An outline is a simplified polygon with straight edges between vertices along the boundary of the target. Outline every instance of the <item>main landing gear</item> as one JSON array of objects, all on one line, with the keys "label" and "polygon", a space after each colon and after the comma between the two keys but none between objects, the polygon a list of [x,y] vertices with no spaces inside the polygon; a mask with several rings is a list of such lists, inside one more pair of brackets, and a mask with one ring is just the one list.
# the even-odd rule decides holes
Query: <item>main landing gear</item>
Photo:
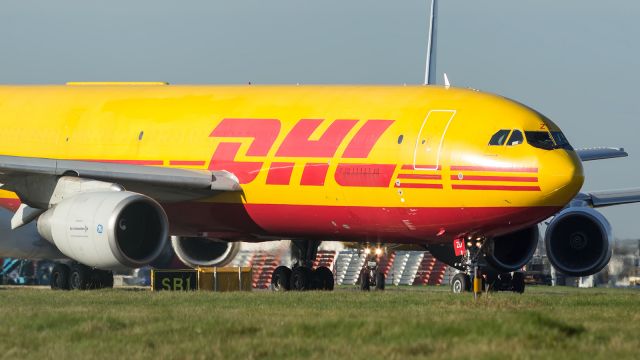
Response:
[{"label": "main landing gear", "polygon": [[279,266],[273,271],[271,286],[273,290],[280,291],[295,290],[299,291],[314,290],[326,290],[330,291],[334,289],[334,279],[333,272],[328,268],[323,266],[313,269],[313,261],[315,260],[320,241],[314,240],[291,240],[291,252],[294,265],[292,269],[285,266]]},{"label": "main landing gear", "polygon": [[453,293],[473,292],[476,300],[483,291],[511,291],[519,293],[523,293],[525,289],[525,281],[523,272],[503,273],[499,273],[491,268],[482,257],[482,247],[484,243],[483,238],[475,242],[468,240],[466,244],[466,249],[461,262],[455,265],[463,270],[454,275],[451,281],[451,289]]},{"label": "main landing gear", "polygon": [[51,289],[56,290],[82,290],[108,288],[113,288],[113,275],[111,271],[101,270],[93,268],[74,262],[69,265],[62,263],[56,263],[51,272],[50,281]]}]

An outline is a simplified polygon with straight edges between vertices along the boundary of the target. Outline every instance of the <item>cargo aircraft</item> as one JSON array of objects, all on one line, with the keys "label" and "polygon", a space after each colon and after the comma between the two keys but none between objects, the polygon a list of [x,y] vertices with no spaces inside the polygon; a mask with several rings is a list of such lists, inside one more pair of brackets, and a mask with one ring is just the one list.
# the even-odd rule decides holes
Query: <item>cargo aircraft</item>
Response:
[{"label": "cargo aircraft", "polygon": [[323,267],[313,270],[311,264],[321,241],[350,241],[365,244],[414,244],[428,249],[436,258],[461,270],[453,279],[454,292],[468,290],[473,269],[492,274],[508,288],[520,291],[525,287],[520,269],[531,259],[539,240],[538,223],[553,216],[544,239],[549,260],[558,271],[575,277],[597,273],[608,263],[611,252],[611,226],[595,207],[640,201],[640,190],[580,193],[584,178],[581,161],[626,156],[622,149],[574,150],[559,127],[541,113],[508,98],[469,89],[435,85],[435,38],[437,3],[432,3],[425,86],[176,86],[163,83],[70,83],[58,86],[0,86],[0,120],[3,140],[0,144],[0,256],[59,259],[52,273],[53,289],[81,289],[113,286],[112,270],[157,265],[174,253],[186,264],[193,267],[223,265],[236,255],[239,243],[291,238],[295,260],[293,268],[280,266],[272,278],[275,289],[333,289],[332,271]]}]

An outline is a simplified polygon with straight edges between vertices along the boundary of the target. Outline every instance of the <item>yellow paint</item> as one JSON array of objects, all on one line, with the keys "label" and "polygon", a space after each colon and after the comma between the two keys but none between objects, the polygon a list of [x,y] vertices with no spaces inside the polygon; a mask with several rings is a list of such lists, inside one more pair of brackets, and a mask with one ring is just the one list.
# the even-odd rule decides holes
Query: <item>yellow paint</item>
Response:
[{"label": "yellow paint", "polygon": [[[281,132],[266,158],[243,156],[252,140],[238,137],[243,144],[236,161],[264,161],[263,169],[252,183],[243,185],[244,197],[233,194],[223,194],[203,201],[322,205],[348,205],[386,207],[458,207],[563,206],[577,193],[583,182],[582,167],[575,153],[562,150],[547,151],[526,144],[510,147],[488,147],[489,138],[499,129],[539,130],[546,127],[558,131],[557,126],[526,107],[504,98],[471,90],[424,86],[139,86],[132,84],[95,83],[90,86],[0,86],[0,123],[2,130],[1,155],[71,159],[162,160],[165,167],[171,160],[205,161],[205,166],[185,166],[189,168],[207,168],[217,144],[233,140],[209,137],[212,131],[223,118],[270,118],[282,121]],[[398,189],[394,187],[395,175],[388,188],[360,188],[339,186],[332,177],[338,163],[365,163],[397,164],[396,176],[402,164],[413,164],[416,145],[419,151],[415,158],[434,158],[421,151],[434,151],[437,138],[432,136],[423,146],[418,136],[425,117],[434,110],[455,113],[447,129],[439,160],[442,170],[418,170],[404,172],[419,174],[441,173],[443,189]],[[312,138],[317,138],[335,119],[358,119],[358,123],[349,133],[333,158],[275,158],[275,153],[285,136],[300,119],[326,119]],[[451,176],[466,175],[538,176],[541,191],[493,191],[453,190]],[[396,121],[383,135],[367,159],[340,159],[345,147],[368,119],[386,119]],[[305,162],[326,162],[330,164],[325,186],[299,186]],[[271,161],[295,163],[290,186],[265,185],[267,171]],[[451,165],[463,166],[538,167],[538,174],[450,171]],[[529,185],[510,182],[491,182],[498,185]],[[488,184],[468,180],[465,184]],[[431,181],[401,180],[405,183]],[[445,127],[441,116],[438,127]]]}]

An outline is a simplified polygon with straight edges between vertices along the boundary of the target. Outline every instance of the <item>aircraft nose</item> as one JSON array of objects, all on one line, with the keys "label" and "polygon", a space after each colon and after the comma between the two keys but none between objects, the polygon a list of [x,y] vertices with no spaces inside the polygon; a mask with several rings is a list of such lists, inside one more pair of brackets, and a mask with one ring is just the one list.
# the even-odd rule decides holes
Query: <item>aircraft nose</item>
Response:
[{"label": "aircraft nose", "polygon": [[561,205],[563,206],[574,198],[580,190],[584,181],[584,174],[582,164],[576,153],[572,151],[560,149],[556,149],[548,152],[540,160],[541,167],[540,171],[541,179],[541,189],[545,194],[546,201],[551,205]]}]

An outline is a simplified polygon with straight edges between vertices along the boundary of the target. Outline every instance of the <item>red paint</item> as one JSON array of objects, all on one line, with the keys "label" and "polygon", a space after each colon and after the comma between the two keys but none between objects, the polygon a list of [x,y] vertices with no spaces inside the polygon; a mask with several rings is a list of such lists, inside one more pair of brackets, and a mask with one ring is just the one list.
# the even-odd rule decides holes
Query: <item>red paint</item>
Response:
[{"label": "red paint", "polygon": [[465,244],[463,239],[454,239],[453,241],[453,245],[455,256],[462,256],[464,255],[466,251]]},{"label": "red paint", "polygon": [[428,180],[435,179],[441,179],[441,175],[425,174],[399,174],[398,173],[397,178],[402,179],[430,179]]},{"label": "red paint", "polygon": [[313,133],[321,124],[323,120],[317,119],[304,119],[299,121],[289,133],[284,140],[277,151],[276,156],[287,157],[333,157],[341,143],[349,132],[356,124],[358,120],[335,120],[331,124],[318,140],[308,140]]},{"label": "red paint", "polygon": [[293,169],[295,164],[291,162],[273,162],[270,167],[269,171],[267,175],[266,184],[273,185],[289,185]]},{"label": "red paint", "polygon": [[508,191],[541,191],[540,186],[521,186],[499,185],[466,185],[453,184],[451,189],[458,190],[501,190]]},{"label": "red paint", "polygon": [[13,212],[17,211],[21,203],[20,199],[14,198],[0,198],[0,207],[4,208]]},{"label": "red paint", "polygon": [[168,163],[173,166],[203,166],[205,165],[205,161],[201,161],[197,160],[198,161],[188,160],[172,160]]},{"label": "red paint", "polygon": [[338,164],[335,174],[335,181],[342,186],[369,187],[389,187],[396,165],[394,164]]},{"label": "red paint", "polygon": [[534,172],[534,173],[538,172],[538,168],[528,167],[498,167],[476,166],[451,166],[451,171],[478,171],[501,172]]},{"label": "red paint", "polygon": [[423,188],[438,189],[442,189],[444,185],[440,184],[431,184],[411,183],[401,183],[399,186],[395,185],[396,188]]},{"label": "red paint", "polygon": [[499,176],[491,176],[469,175],[464,175],[462,179],[459,179],[457,175],[452,175],[450,180],[466,180],[473,181],[471,180],[486,181],[498,181],[521,182],[537,182],[539,178],[535,177],[521,177]]},{"label": "red paint", "polygon": [[304,168],[301,180],[301,185],[314,186],[323,186],[325,182],[326,177],[329,166],[327,163],[307,163]]},{"label": "red paint", "polygon": [[126,160],[104,159],[77,159],[77,161],[86,161],[90,162],[109,163],[124,164],[135,165],[142,165],[159,166],[164,165],[164,160]]},{"label": "red paint", "polygon": [[382,135],[395,120],[368,120],[352,139],[346,149],[343,155],[343,158],[368,158],[373,147]]},{"label": "red paint", "polygon": [[262,162],[236,162],[234,159],[241,145],[240,143],[220,143],[214,153],[208,168],[210,170],[226,170],[232,173],[238,177],[240,184],[244,184],[249,183],[256,178],[263,164]]},{"label": "red paint", "polygon": [[402,170],[418,170],[416,171],[425,170],[439,170],[441,169],[439,165],[438,166],[434,165],[423,165],[417,164],[416,163],[415,168],[413,164],[407,164],[402,166]]},{"label": "red paint", "polygon": [[279,120],[275,119],[251,119],[227,118],[222,120],[209,136],[214,137],[250,138],[254,138],[248,149],[246,155],[249,156],[266,156],[273,145],[280,131],[281,126]]}]

